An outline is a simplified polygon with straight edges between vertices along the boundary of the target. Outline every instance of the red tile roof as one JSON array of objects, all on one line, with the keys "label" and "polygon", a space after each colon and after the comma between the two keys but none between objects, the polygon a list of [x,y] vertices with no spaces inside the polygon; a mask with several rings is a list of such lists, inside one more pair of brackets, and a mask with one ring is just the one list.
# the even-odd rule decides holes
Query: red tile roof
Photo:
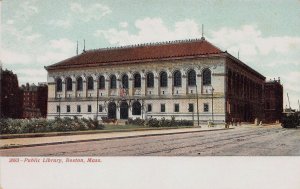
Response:
[{"label": "red tile roof", "polygon": [[147,44],[138,45],[121,47],[109,48],[93,50],[89,50],[81,54],[62,61],[52,65],[45,68],[48,70],[64,68],[75,67],[97,66],[103,64],[111,63],[115,63],[119,64],[131,62],[142,62],[146,60],[151,60],[167,58],[172,58],[202,55],[216,54],[223,53],[220,49],[203,39],[194,39],[196,40],[175,41],[163,43]]}]

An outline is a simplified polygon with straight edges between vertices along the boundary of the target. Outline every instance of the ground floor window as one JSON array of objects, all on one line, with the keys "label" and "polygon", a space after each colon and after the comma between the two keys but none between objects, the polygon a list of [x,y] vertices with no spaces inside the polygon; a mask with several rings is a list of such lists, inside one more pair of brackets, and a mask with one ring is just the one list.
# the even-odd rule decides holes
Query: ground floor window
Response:
[{"label": "ground floor window", "polygon": [[152,104],[148,104],[147,107],[147,112],[152,112]]},{"label": "ground floor window", "polygon": [[56,110],[58,111],[56,112],[60,112],[60,106],[57,106]]},{"label": "ground floor window", "polygon": [[70,105],[68,105],[66,106],[67,112],[70,112]]},{"label": "ground floor window", "polygon": [[165,104],[161,104],[161,112],[165,112]]},{"label": "ground floor window", "polygon": [[77,112],[81,112],[81,106],[79,105],[77,105]]},{"label": "ground floor window", "polygon": [[188,111],[190,112],[194,112],[194,104],[189,104],[189,108]]},{"label": "ground floor window", "polygon": [[99,105],[99,112],[103,112],[103,108],[102,105]]},{"label": "ground floor window", "polygon": [[204,103],[204,110],[202,111],[206,112],[209,112],[209,107],[208,103]]},{"label": "ground floor window", "polygon": [[91,105],[88,105],[88,112],[92,112],[92,108]]},{"label": "ground floor window", "polygon": [[133,103],[132,106],[132,115],[141,115],[141,106],[140,102],[137,101]]},{"label": "ground floor window", "polygon": [[175,104],[174,107],[174,112],[179,112],[179,104]]}]

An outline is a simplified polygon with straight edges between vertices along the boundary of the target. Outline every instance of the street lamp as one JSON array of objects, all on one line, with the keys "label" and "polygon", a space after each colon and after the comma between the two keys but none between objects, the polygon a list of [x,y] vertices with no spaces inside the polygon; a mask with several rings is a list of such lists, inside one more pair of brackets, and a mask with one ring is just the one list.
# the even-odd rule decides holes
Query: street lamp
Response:
[{"label": "street lamp", "polygon": [[60,95],[58,96],[59,102],[59,117],[60,119],[61,111],[61,99]]},{"label": "street lamp", "polygon": [[212,86],[211,90],[212,98],[212,123],[214,123],[214,118],[213,105],[213,98],[214,88]]},{"label": "street lamp", "polygon": [[200,126],[199,115],[199,105],[198,107],[199,102],[197,101],[199,101],[198,96],[198,92],[197,83],[196,86],[196,91],[197,105],[197,120],[198,126]]}]

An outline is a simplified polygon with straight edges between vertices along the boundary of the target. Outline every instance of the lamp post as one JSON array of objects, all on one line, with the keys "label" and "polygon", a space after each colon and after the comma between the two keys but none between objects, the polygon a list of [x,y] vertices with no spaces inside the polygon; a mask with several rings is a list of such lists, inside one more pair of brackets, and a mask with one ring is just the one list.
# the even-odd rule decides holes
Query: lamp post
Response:
[{"label": "lamp post", "polygon": [[200,126],[199,115],[199,105],[197,104],[199,104],[198,100],[199,102],[198,95],[198,88],[196,83],[196,91],[197,105],[197,122],[198,126]]},{"label": "lamp post", "polygon": [[211,90],[212,98],[212,123],[214,123],[214,116],[213,103],[213,97],[214,89],[212,86]]},{"label": "lamp post", "polygon": [[98,122],[98,118],[99,106],[99,101],[98,103],[99,99],[99,86],[97,86],[97,98],[96,107],[97,105],[96,112],[96,119]]},{"label": "lamp post", "polygon": [[61,99],[60,94],[58,98],[59,100],[59,117],[60,119],[61,111]]}]

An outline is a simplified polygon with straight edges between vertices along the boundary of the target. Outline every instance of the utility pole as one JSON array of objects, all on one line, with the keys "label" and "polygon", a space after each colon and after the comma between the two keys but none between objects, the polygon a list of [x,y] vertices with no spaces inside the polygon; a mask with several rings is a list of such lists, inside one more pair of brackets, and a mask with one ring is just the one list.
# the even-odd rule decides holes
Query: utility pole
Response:
[{"label": "utility pole", "polygon": [[299,108],[298,110],[300,113],[300,107],[299,98],[298,100],[298,104]]},{"label": "utility pole", "polygon": [[213,86],[211,90],[212,94],[212,123],[214,123],[214,116],[213,103],[213,97],[214,89]]},{"label": "utility pole", "polygon": [[198,96],[198,88],[196,83],[196,91],[197,105],[197,122],[199,127],[200,125],[199,121],[200,123],[199,118],[199,107],[198,103],[199,105],[198,99],[199,101]]},{"label": "utility pole", "polygon": [[59,119],[61,115],[61,97],[59,95]]},{"label": "utility pole", "polygon": [[96,115],[96,119],[98,122],[98,118],[99,106],[99,101],[98,103],[99,99],[99,83],[97,86],[97,99],[96,106],[97,104],[96,112],[97,110]]}]

